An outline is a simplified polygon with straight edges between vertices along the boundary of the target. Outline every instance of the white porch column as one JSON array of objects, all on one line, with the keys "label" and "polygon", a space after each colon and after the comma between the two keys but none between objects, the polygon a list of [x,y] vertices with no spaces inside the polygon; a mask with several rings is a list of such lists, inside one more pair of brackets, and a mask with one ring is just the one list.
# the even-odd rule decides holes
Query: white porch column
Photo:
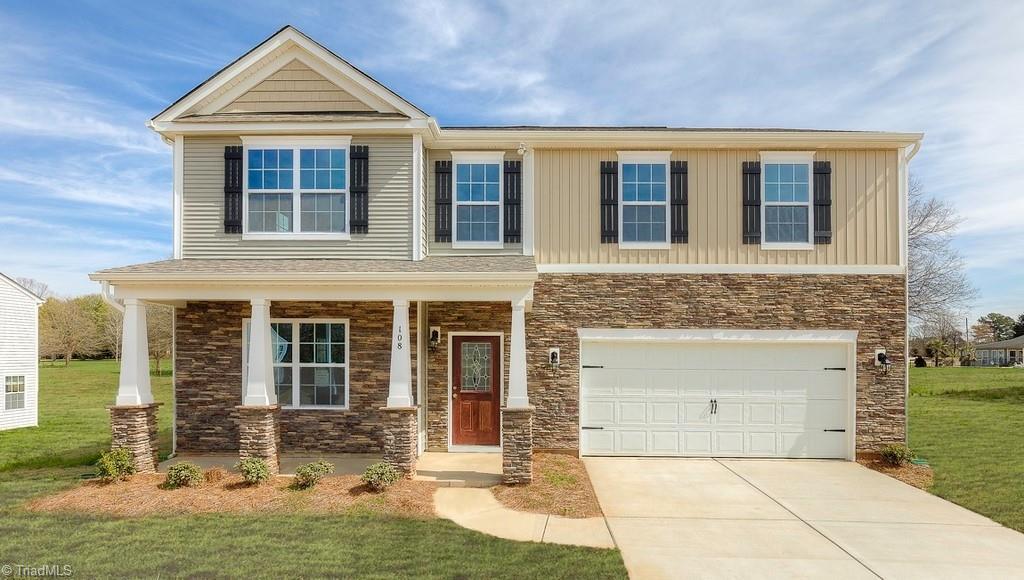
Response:
[{"label": "white porch column", "polygon": [[145,304],[138,299],[128,298],[124,300],[124,313],[122,331],[122,355],[121,359],[118,392],[116,400],[116,406],[147,405],[154,402],[151,390],[149,370],[148,340]]},{"label": "white porch column", "polygon": [[409,334],[409,300],[393,300],[393,326],[390,371],[389,394],[387,401],[387,408],[394,408],[411,407],[413,403],[411,388],[411,353],[412,347]]},{"label": "white porch column", "polygon": [[243,402],[243,406],[269,406],[277,404],[276,392],[274,387],[274,383],[270,318],[270,301],[262,298],[253,298],[251,302],[251,312],[247,358],[248,366]]},{"label": "white porch column", "polygon": [[526,343],[525,332],[525,301],[521,300],[512,303],[512,315],[509,378],[509,389],[507,403],[507,408],[529,408],[527,386]]}]

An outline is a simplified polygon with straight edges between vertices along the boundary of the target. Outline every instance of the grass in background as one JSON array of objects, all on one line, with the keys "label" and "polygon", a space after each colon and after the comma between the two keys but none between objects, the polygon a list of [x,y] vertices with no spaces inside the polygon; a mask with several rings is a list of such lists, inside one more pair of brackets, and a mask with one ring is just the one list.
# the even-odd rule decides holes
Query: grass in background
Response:
[{"label": "grass in background", "polygon": [[[66,368],[59,361],[55,367],[47,363],[40,364],[39,383],[39,427],[0,431],[0,472],[24,468],[60,467],[86,465],[94,463],[102,451],[110,446],[109,414],[106,407],[114,403],[118,384],[119,362],[111,360],[76,361]],[[171,374],[166,371],[160,376],[151,376],[154,399],[164,403],[158,413],[160,432],[160,450],[165,455],[169,452],[171,440]]]},{"label": "grass in background", "polygon": [[927,459],[934,469],[935,483],[929,491],[1024,533],[1024,369],[963,367],[959,368],[912,368],[910,374],[911,396],[908,403],[909,419],[909,445],[918,456]]}]

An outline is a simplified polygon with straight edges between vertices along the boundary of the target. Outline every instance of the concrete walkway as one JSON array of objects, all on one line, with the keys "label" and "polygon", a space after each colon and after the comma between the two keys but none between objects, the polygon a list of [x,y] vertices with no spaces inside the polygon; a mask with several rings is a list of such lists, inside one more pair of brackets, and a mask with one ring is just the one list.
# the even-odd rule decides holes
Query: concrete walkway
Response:
[{"label": "concrete walkway", "polygon": [[1024,578],[1024,536],[966,509],[849,461],[588,458],[584,460],[610,529],[632,578],[968,578]]},{"label": "concrete walkway", "polygon": [[615,546],[603,517],[577,519],[516,511],[506,507],[495,498],[489,489],[448,487],[437,489],[434,499],[437,514],[467,528],[494,536],[512,540],[541,542],[601,548],[611,548]]},{"label": "concrete walkway", "polygon": [[449,452],[425,452],[418,458],[417,471],[414,479],[434,482],[443,487],[489,487],[501,483],[502,473],[502,458],[500,453],[481,453],[471,452],[467,453]]}]

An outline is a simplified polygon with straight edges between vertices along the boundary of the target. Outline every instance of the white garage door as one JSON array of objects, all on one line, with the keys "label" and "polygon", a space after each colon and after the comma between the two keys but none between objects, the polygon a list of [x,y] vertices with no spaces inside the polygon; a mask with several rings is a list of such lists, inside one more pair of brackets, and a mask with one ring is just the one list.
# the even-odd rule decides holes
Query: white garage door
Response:
[{"label": "white garage door", "polygon": [[631,341],[627,342],[583,342],[581,386],[581,448],[583,455],[613,455],[846,458],[849,446],[848,347],[841,343],[677,343]]}]

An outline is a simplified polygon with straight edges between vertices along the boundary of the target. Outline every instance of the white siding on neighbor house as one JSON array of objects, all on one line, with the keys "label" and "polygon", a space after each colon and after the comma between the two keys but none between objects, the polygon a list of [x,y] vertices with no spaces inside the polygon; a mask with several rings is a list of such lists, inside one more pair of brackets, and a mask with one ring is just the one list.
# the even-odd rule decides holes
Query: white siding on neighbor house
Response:
[{"label": "white siding on neighbor house", "polygon": [[[1,275],[0,278],[0,430],[37,425],[38,391],[38,307],[36,301]],[[4,390],[7,376],[25,376],[25,405],[23,409],[7,410]]]},{"label": "white siding on neighbor house", "polygon": [[412,138],[407,136],[359,136],[352,139],[352,145],[368,145],[370,158],[369,201],[369,234],[353,234],[351,240],[341,241],[279,240],[242,240],[241,234],[224,234],[224,146],[242,144],[238,137],[186,137],[184,142],[182,258],[327,258],[410,259],[412,239]]}]

